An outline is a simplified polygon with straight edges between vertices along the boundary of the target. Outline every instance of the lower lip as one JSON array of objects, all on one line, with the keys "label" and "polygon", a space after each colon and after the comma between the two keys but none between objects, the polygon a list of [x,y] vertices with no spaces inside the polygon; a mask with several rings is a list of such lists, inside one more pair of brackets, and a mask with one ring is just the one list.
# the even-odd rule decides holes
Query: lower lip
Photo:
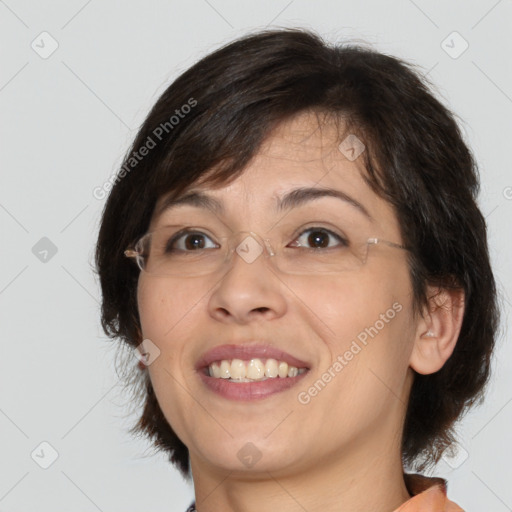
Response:
[{"label": "lower lip", "polygon": [[199,374],[203,382],[210,390],[219,395],[230,400],[249,401],[263,399],[275,394],[287,390],[296,384],[308,373],[308,369],[307,371],[294,377],[278,378],[271,378],[261,381],[234,383],[225,379],[211,377],[201,372]]}]

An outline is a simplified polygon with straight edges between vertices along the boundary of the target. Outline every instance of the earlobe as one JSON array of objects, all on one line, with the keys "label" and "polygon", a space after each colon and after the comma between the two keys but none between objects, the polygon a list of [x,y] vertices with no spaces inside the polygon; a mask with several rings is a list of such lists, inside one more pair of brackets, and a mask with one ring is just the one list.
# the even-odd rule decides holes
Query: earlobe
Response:
[{"label": "earlobe", "polygon": [[410,367],[418,373],[426,375],[434,373],[440,370],[451,355],[456,345],[461,328],[464,314],[464,291],[459,288],[443,288],[428,286],[428,304],[425,308],[422,315],[418,320],[413,349],[410,360]]}]

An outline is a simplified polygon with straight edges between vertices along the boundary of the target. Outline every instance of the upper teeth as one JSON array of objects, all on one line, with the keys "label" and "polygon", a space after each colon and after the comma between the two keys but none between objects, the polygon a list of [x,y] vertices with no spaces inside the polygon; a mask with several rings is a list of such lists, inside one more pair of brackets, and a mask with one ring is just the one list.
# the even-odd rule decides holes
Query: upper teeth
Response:
[{"label": "upper teeth", "polygon": [[294,377],[301,373],[305,372],[306,368],[298,368],[293,366],[289,366],[286,362],[273,359],[267,359],[263,362],[260,358],[256,358],[249,361],[244,361],[240,359],[226,360],[217,361],[210,364],[208,370],[211,377],[240,380],[245,379],[258,380],[260,379],[282,377],[280,378],[290,377]]}]

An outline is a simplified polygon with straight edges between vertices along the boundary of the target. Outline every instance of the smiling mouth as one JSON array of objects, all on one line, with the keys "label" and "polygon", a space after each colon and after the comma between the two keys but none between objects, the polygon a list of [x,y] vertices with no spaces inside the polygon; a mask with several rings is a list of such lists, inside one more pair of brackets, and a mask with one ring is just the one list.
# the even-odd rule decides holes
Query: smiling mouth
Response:
[{"label": "smiling mouth", "polygon": [[300,368],[290,365],[286,362],[271,358],[264,359],[258,358],[253,358],[249,360],[244,360],[243,359],[225,359],[212,362],[210,365],[204,368],[204,374],[210,377],[218,379],[223,379],[230,382],[256,382],[271,379],[284,379],[296,377],[306,372],[309,369],[305,367]]},{"label": "smiling mouth", "polygon": [[292,355],[283,350],[262,341],[255,343],[251,340],[237,340],[238,343],[219,345],[209,350],[200,357],[196,364],[196,371],[206,389],[225,399],[246,402],[264,399],[283,392],[296,386],[311,370],[311,364]]}]

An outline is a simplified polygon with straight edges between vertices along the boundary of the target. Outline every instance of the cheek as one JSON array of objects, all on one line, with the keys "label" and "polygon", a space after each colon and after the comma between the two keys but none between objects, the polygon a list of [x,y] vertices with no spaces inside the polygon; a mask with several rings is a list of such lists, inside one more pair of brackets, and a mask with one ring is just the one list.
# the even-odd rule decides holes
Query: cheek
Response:
[{"label": "cheek", "polygon": [[144,278],[142,274],[139,282],[137,292],[137,298],[139,314],[142,330],[144,337],[152,339],[161,339],[164,331],[165,333],[164,319],[168,316],[164,313],[169,309],[168,298],[163,289],[152,278]]},{"label": "cheek", "polygon": [[304,409],[314,428],[328,429],[333,439],[339,436],[351,436],[374,429],[376,424],[383,425],[392,417],[399,417],[403,407],[407,402],[407,388],[408,362],[412,348],[411,307],[387,293],[375,293],[370,300],[367,295],[354,292],[350,298],[340,303],[347,308],[346,314],[338,318],[336,337],[331,338],[329,349],[331,359],[323,362],[317,373],[304,389],[300,399],[301,404],[307,403]]},{"label": "cheek", "polygon": [[411,333],[411,300],[412,294],[407,266],[396,265],[386,268],[372,268],[373,272],[364,271],[338,276],[311,277],[310,279],[290,280],[286,283],[288,289],[293,292],[293,299],[289,301],[291,315],[300,318],[300,322],[307,322],[313,332],[318,335],[334,357],[348,349],[352,340],[358,340],[364,345],[365,341],[390,337],[403,338],[406,333]]},{"label": "cheek", "polygon": [[[191,287],[180,287],[178,292],[166,281],[145,276],[140,279],[137,294],[139,314],[143,338],[148,339],[157,346],[160,352],[158,357],[148,368],[157,396],[162,388],[166,394],[183,382],[188,372],[192,370],[189,366],[191,345],[189,337],[194,331],[197,310],[202,307],[201,296],[196,293],[191,292]],[[178,382],[169,382],[169,373],[177,378]]]},{"label": "cheek", "polygon": [[176,338],[175,334],[177,330],[181,330],[190,321],[195,307],[200,307],[201,295],[198,291],[193,292],[191,287],[182,286],[178,288],[164,279],[156,279],[142,275],[138,282],[137,297],[139,313],[143,335],[157,342],[165,344]]},{"label": "cheek", "polygon": [[412,293],[407,265],[390,265],[387,269],[375,268],[373,272],[368,272],[346,276],[337,286],[333,283],[325,287],[323,293],[310,295],[320,307],[322,323],[329,326],[329,335],[324,340],[328,346],[332,362],[341,360],[344,369],[338,373],[343,377],[337,381],[346,390],[359,395],[363,388],[373,386],[381,378],[384,383],[381,387],[388,385],[392,389],[399,389],[407,372],[408,364],[414,338],[415,327],[412,305]]},{"label": "cheek", "polygon": [[344,361],[343,379],[339,383],[361,403],[395,403],[397,397],[404,396],[404,384],[408,371],[408,363],[414,340],[414,319],[412,307],[412,296],[408,272],[399,272],[379,273],[380,278],[358,279],[358,285],[344,303],[350,315],[350,321],[346,322],[344,335],[337,340],[336,356],[341,355]]},{"label": "cheek", "polygon": [[150,365],[147,370],[158,402],[166,419],[178,436],[184,442],[188,441],[188,432],[194,419],[187,416],[190,409],[190,391],[187,384],[187,378],[192,370],[184,365],[184,361],[188,360],[187,351],[189,346],[187,334],[193,331],[193,316],[194,306],[199,307],[198,301],[200,297],[192,296],[190,289],[176,294],[165,280],[142,276],[139,280],[137,295],[140,319],[143,337],[152,341],[160,351],[159,355]]}]

